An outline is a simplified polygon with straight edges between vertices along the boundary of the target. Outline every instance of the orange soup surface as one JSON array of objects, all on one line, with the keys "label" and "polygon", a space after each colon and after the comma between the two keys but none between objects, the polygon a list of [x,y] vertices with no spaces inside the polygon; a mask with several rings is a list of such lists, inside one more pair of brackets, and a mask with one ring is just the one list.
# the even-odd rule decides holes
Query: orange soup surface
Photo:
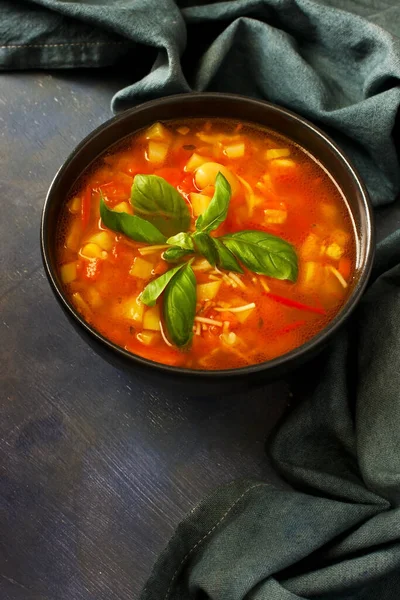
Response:
[{"label": "orange soup surface", "polygon": [[[267,361],[290,351],[310,339],[334,318],[348,296],[355,270],[356,247],[354,230],[346,204],[337,186],[323,168],[299,146],[272,131],[238,121],[193,119],[180,122],[169,121],[138,132],[102,156],[81,179],[66,202],[59,225],[58,244],[59,273],[68,299],[88,323],[110,340],[132,353],[160,363],[194,369],[224,370]],[[188,211],[184,243],[196,246],[171,263],[163,255],[172,247],[168,234],[160,238],[162,243],[145,243],[107,226],[100,217],[100,201],[115,214],[138,215],[131,202],[131,190],[136,176],[155,175],[177,190]],[[187,285],[195,286],[192,314],[185,304],[191,293],[177,289],[171,300],[169,322],[165,315],[166,291],[160,293],[152,306],[144,304],[140,297],[147,285],[182,263],[194,276]],[[222,240],[235,256],[240,269],[230,270],[201,252],[200,240],[196,239],[196,221],[208,211],[210,227],[202,237]],[[258,249],[250,242],[238,250],[227,238],[242,231],[263,232],[278,237],[278,254],[262,254],[260,267],[251,252]],[[225,219],[213,222],[209,207],[216,192],[217,173],[222,173],[224,188],[214,203],[230,200]],[[289,278],[285,265],[286,256],[280,254],[280,244],[292,252],[290,260],[297,260]],[[169,229],[169,214],[152,212],[148,218],[162,229],[164,216]],[[189,322],[189,341],[182,346],[173,341],[182,340]],[[140,218],[146,218],[146,207],[141,207]],[[252,269],[244,264],[245,253]]]}]

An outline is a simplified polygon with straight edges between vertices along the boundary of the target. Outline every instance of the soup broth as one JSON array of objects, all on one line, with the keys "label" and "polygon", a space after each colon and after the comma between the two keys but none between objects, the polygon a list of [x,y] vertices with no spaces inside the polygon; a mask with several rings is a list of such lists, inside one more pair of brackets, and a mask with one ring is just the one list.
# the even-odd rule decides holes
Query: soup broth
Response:
[{"label": "soup broth", "polygon": [[[321,165],[300,147],[278,134],[251,124],[228,120],[194,119],[159,123],[138,132],[102,156],[78,182],[71,196],[67,198],[59,225],[57,258],[66,296],[87,322],[108,339],[132,353],[160,363],[194,369],[223,370],[267,361],[288,352],[309,340],[333,319],[348,296],[354,276],[356,248],[354,230],[346,204],[338,188]],[[146,285],[183,264],[157,297],[147,304],[143,302]],[[138,216],[146,221],[145,235],[157,243],[141,241],[127,234],[144,222],[120,218],[121,214]],[[170,186],[176,189],[184,206],[176,203],[170,213],[166,204]],[[218,253],[226,249],[233,258],[222,260]],[[153,186],[148,196],[139,191],[149,183]],[[178,232],[179,219],[183,227],[180,239],[170,240]],[[166,198],[156,203],[161,187]],[[105,207],[100,218],[101,201]]]}]

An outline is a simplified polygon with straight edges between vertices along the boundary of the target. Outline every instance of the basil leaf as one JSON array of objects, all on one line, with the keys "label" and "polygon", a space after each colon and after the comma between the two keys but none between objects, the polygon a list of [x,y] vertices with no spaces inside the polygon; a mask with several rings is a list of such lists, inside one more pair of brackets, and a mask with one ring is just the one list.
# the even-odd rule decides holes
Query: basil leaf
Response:
[{"label": "basil leaf", "polygon": [[144,289],[140,296],[140,301],[144,304],[148,306],[154,306],[157,299],[165,289],[169,282],[172,278],[185,264],[183,264],[171,269],[162,275],[150,282]]},{"label": "basil leaf", "polygon": [[186,256],[193,253],[192,251],[183,249],[178,247],[172,247],[167,249],[163,252],[162,257],[165,261],[170,262],[176,262],[185,256]]},{"label": "basil leaf", "polygon": [[234,255],[224,245],[218,238],[212,238],[217,251],[218,256],[217,261],[217,266],[223,269],[239,273],[243,273],[243,270],[237,261]]},{"label": "basil leaf", "polygon": [[170,244],[172,246],[178,246],[179,248],[193,252],[194,248],[193,241],[190,234],[183,232],[178,233],[178,234],[167,239],[167,244]]},{"label": "basil leaf", "polygon": [[137,216],[126,213],[114,211],[108,208],[105,203],[102,194],[100,200],[100,214],[103,224],[110,229],[124,234],[135,241],[153,244],[165,244],[166,238],[156,227],[149,222]]},{"label": "basil leaf", "polygon": [[229,206],[231,191],[231,187],[229,183],[222,173],[220,172],[216,175],[215,186],[215,192],[207,208],[204,213],[200,215],[196,221],[196,230],[207,233],[218,228],[218,227],[226,218]]},{"label": "basil leaf", "polygon": [[198,232],[193,235],[193,240],[195,244],[196,250],[205,257],[212,266],[216,265],[218,258],[218,254],[213,238],[206,233]]},{"label": "basil leaf", "polygon": [[190,264],[186,264],[183,269],[180,269],[173,277],[168,284],[165,289],[163,301],[163,316],[169,338],[176,346],[181,347],[188,345],[192,338],[193,334],[193,328],[196,309],[196,279]]},{"label": "basil leaf", "polygon": [[180,194],[175,188],[162,178],[154,175],[135,175],[131,193],[131,203],[136,214],[146,219],[159,229],[164,235],[168,237],[188,229],[190,222],[190,214],[188,206]]},{"label": "basil leaf", "polygon": [[219,238],[224,244],[247,268],[256,273],[265,275],[279,279],[286,279],[294,282],[297,280],[298,272],[298,260],[296,252],[292,245],[279,237],[261,231],[245,230]]}]

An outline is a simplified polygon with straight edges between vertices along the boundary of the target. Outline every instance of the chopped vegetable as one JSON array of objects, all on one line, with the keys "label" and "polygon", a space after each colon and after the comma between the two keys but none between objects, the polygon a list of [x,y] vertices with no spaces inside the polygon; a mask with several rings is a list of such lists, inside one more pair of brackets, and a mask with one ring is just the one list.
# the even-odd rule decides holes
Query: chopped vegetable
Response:
[{"label": "chopped vegetable", "polygon": [[158,305],[152,307],[147,309],[144,314],[143,321],[143,328],[146,329],[156,331],[160,331],[160,309]]},{"label": "chopped vegetable", "polygon": [[139,257],[136,257],[132,266],[129,272],[130,275],[144,280],[148,280],[151,277],[153,269],[153,263],[147,261]]},{"label": "chopped vegetable", "polygon": [[202,194],[193,192],[189,194],[190,202],[192,206],[194,216],[197,217],[201,214],[205,212],[209,205],[211,200],[209,196]]},{"label": "chopped vegetable", "polygon": [[209,157],[205,157],[200,155],[196,153],[193,153],[186,164],[185,169],[186,172],[193,172],[197,170],[200,166],[209,161]]},{"label": "chopped vegetable", "polygon": [[155,165],[159,165],[163,164],[166,158],[168,153],[169,145],[163,142],[149,141],[147,153],[147,160],[151,163]]},{"label": "chopped vegetable", "polygon": [[231,159],[235,159],[243,157],[245,153],[245,146],[244,142],[241,142],[225,147],[224,153],[227,157]]},{"label": "chopped vegetable", "polygon": [[265,218],[265,222],[269,224],[282,224],[286,221],[287,217],[287,212],[286,210],[278,209],[265,209],[264,212]]},{"label": "chopped vegetable", "polygon": [[88,242],[93,243],[100,247],[102,249],[107,251],[111,250],[115,240],[115,236],[111,235],[109,232],[103,231],[98,233],[91,236],[88,240]]},{"label": "chopped vegetable", "polygon": [[201,302],[213,299],[218,294],[221,284],[221,280],[219,280],[211,283],[197,284],[197,301]]},{"label": "chopped vegetable", "polygon": [[276,148],[274,149],[267,149],[265,153],[265,156],[266,160],[270,160],[275,159],[282,158],[290,156],[290,150],[287,148]]},{"label": "chopped vegetable", "polygon": [[166,127],[159,122],[157,122],[148,129],[145,134],[146,139],[161,142],[169,142],[171,138],[171,134]]},{"label": "chopped vegetable", "polygon": [[77,196],[75,196],[70,200],[68,204],[69,212],[73,214],[78,214],[81,210],[81,198]]},{"label": "chopped vegetable", "polygon": [[86,243],[81,249],[79,254],[84,258],[89,259],[95,258],[104,259],[107,257],[107,252],[101,249],[99,245],[95,243]]},{"label": "chopped vegetable", "polygon": [[60,273],[61,279],[64,284],[68,284],[75,280],[77,276],[76,262],[75,261],[62,265],[60,268]]},{"label": "chopped vegetable", "polygon": [[330,258],[338,261],[342,256],[344,252],[343,248],[342,248],[335,242],[334,242],[328,246],[325,251],[326,255]]}]

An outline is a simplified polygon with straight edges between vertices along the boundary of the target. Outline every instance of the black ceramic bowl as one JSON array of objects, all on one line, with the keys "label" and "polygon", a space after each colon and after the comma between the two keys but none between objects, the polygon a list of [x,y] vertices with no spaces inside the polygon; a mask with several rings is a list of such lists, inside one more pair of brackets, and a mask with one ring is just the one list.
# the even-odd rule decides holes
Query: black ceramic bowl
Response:
[{"label": "black ceramic bowl", "polygon": [[[75,328],[100,355],[115,365],[150,380],[154,385],[167,387],[178,384],[185,393],[205,394],[240,389],[270,379],[283,376],[317,353],[348,318],[360,299],[370,274],[374,251],[373,217],[366,190],[350,162],[333,141],[320,130],[302,118],[282,108],[265,102],[234,95],[210,93],[197,93],[166,97],[140,105],[108,121],[93,132],[71,153],[53,180],[44,205],[41,228],[41,246],[45,270],[54,294]],[[140,129],[160,120],[183,119],[188,117],[222,117],[257,123],[270,128],[286,136],[304,148],[320,161],[330,173],[343,192],[354,220],[357,240],[356,272],[355,281],[348,299],[338,314],[327,326],[308,342],[288,353],[270,361],[241,368],[222,371],[201,371],[163,365],[132,354],[108,340],[86,323],[64,295],[62,285],[56,268],[55,239],[56,225],[63,204],[71,188],[85,169],[112,145]]]}]

